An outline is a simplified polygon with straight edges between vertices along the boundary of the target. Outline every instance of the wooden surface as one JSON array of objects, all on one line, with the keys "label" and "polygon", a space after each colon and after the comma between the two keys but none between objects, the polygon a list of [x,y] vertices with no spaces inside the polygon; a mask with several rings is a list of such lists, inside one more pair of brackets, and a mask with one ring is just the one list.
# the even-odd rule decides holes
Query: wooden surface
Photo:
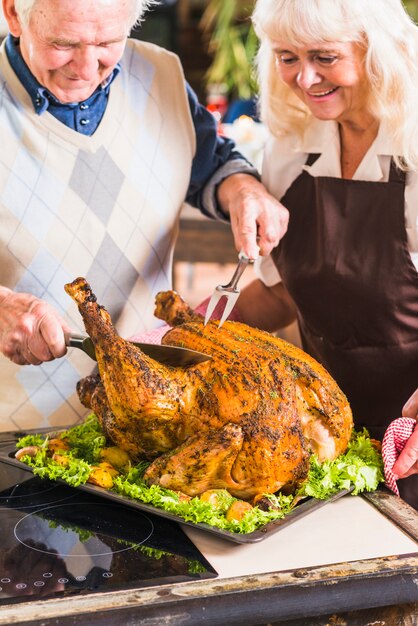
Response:
[{"label": "wooden surface", "polygon": [[376,608],[358,611],[339,613],[329,613],[324,616],[299,620],[284,621],[270,623],[268,626],[417,626],[418,622],[418,603],[404,605],[398,605],[381,608]]},{"label": "wooden surface", "polygon": [[199,263],[237,263],[238,259],[238,254],[235,248],[234,241],[230,225],[204,218],[199,216],[195,218],[187,217],[183,217],[180,221],[180,230],[174,253],[174,263],[178,262]]},{"label": "wooden surface", "polygon": [[[0,625],[55,626],[108,626],[112,624],[137,624],[153,626],[247,626],[287,623],[297,626],[417,626],[413,616],[418,600],[417,584],[418,578],[418,555],[414,554],[331,565],[222,580],[216,579],[103,593],[29,602],[16,605],[1,606]],[[349,621],[344,617],[352,614],[357,621]],[[364,615],[370,615],[373,619],[364,621]],[[386,620],[391,615],[392,622]]]}]

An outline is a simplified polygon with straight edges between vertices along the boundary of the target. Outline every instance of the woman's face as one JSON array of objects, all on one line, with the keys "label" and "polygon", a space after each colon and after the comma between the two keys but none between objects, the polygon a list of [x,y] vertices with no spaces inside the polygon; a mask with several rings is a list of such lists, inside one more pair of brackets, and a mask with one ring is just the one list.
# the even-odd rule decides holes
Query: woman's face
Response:
[{"label": "woman's face", "polygon": [[284,42],[275,42],[273,48],[276,57],[277,69],[280,77],[306,105],[315,117],[321,120],[334,120],[341,122],[354,120],[363,113],[367,113],[366,105],[368,88],[363,62],[364,53],[358,44],[350,43],[321,43],[316,46],[302,47],[293,47]]}]

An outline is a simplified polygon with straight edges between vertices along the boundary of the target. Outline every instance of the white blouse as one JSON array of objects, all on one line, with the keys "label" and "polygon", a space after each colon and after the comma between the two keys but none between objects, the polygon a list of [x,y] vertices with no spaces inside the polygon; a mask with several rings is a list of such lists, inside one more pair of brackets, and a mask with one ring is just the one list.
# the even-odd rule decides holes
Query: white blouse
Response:
[{"label": "white blouse", "polygon": [[[314,120],[302,140],[293,136],[277,139],[271,137],[267,142],[264,154],[262,173],[262,179],[270,193],[278,199],[282,198],[294,180],[305,170],[313,176],[341,177],[340,156],[340,141],[337,122]],[[388,182],[391,158],[394,153],[393,143],[388,132],[381,126],[377,136],[353,176],[353,180],[359,180],[377,182]],[[406,177],[405,198],[405,220],[409,251],[413,262],[418,271],[418,172],[409,172]],[[270,256],[258,258],[255,269],[257,275],[268,287],[280,282],[280,275]],[[321,154],[312,166],[304,165],[309,153]]]}]

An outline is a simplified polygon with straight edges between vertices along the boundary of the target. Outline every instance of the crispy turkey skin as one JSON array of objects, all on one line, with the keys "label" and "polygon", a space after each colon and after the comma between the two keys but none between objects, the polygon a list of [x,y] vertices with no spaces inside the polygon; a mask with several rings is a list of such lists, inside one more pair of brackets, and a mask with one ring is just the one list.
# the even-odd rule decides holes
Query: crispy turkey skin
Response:
[{"label": "crispy turkey skin", "polygon": [[352,431],[352,415],[346,397],[323,367],[300,349],[267,333],[236,322],[227,322],[219,329],[216,321],[204,326],[202,317],[196,314],[173,292],[164,292],[157,295],[156,315],[174,327],[163,338],[163,344],[185,347],[210,354],[213,359],[186,369],[167,367],[155,361],[118,335],[105,309],[100,306],[85,279],[79,278],[64,287],[78,305],[87,331],[95,346],[100,378],[87,377],[78,383],[79,400],[96,413],[106,434],[112,442],[128,452],[134,460],[145,459],[152,461],[145,474],[145,480],[193,496],[210,489],[226,489],[236,497],[249,501],[259,494],[293,489],[307,477],[310,453],[315,452],[322,460],[334,458],[345,451]]}]

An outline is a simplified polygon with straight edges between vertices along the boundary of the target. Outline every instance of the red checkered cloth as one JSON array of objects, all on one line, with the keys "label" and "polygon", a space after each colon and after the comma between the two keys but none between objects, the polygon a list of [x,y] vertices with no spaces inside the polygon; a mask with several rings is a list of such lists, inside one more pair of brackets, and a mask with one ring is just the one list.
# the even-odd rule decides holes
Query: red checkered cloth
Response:
[{"label": "red checkered cloth", "polygon": [[[133,341],[155,344],[161,344],[162,337],[172,328],[168,325],[164,325],[155,329],[153,329],[131,337],[129,339]],[[207,298],[194,309],[195,312],[204,316],[209,302],[209,298]],[[224,303],[220,302],[216,307],[211,317],[211,319],[219,320],[223,312]],[[242,321],[241,317],[234,306],[227,320],[236,321]]]},{"label": "red checkered cloth", "polygon": [[[224,299],[221,299],[216,306],[212,314],[210,319],[215,320],[219,320],[221,317],[224,310],[225,304]],[[201,315],[205,316],[207,308],[210,298],[207,298],[194,309],[196,313],[200,313]],[[242,319],[236,307],[234,307],[230,313],[227,319],[230,321],[235,321],[242,322]]]},{"label": "red checkered cloth", "polygon": [[382,455],[384,466],[385,482],[387,487],[397,495],[399,495],[399,491],[397,486],[395,477],[392,470],[395,463],[413,432],[418,422],[412,418],[402,417],[391,422],[386,431],[382,443]]},{"label": "red checkered cloth", "polygon": [[141,334],[135,335],[129,338],[132,341],[154,344],[161,344],[162,337],[166,334],[171,327],[169,325],[166,325],[144,332]]}]

